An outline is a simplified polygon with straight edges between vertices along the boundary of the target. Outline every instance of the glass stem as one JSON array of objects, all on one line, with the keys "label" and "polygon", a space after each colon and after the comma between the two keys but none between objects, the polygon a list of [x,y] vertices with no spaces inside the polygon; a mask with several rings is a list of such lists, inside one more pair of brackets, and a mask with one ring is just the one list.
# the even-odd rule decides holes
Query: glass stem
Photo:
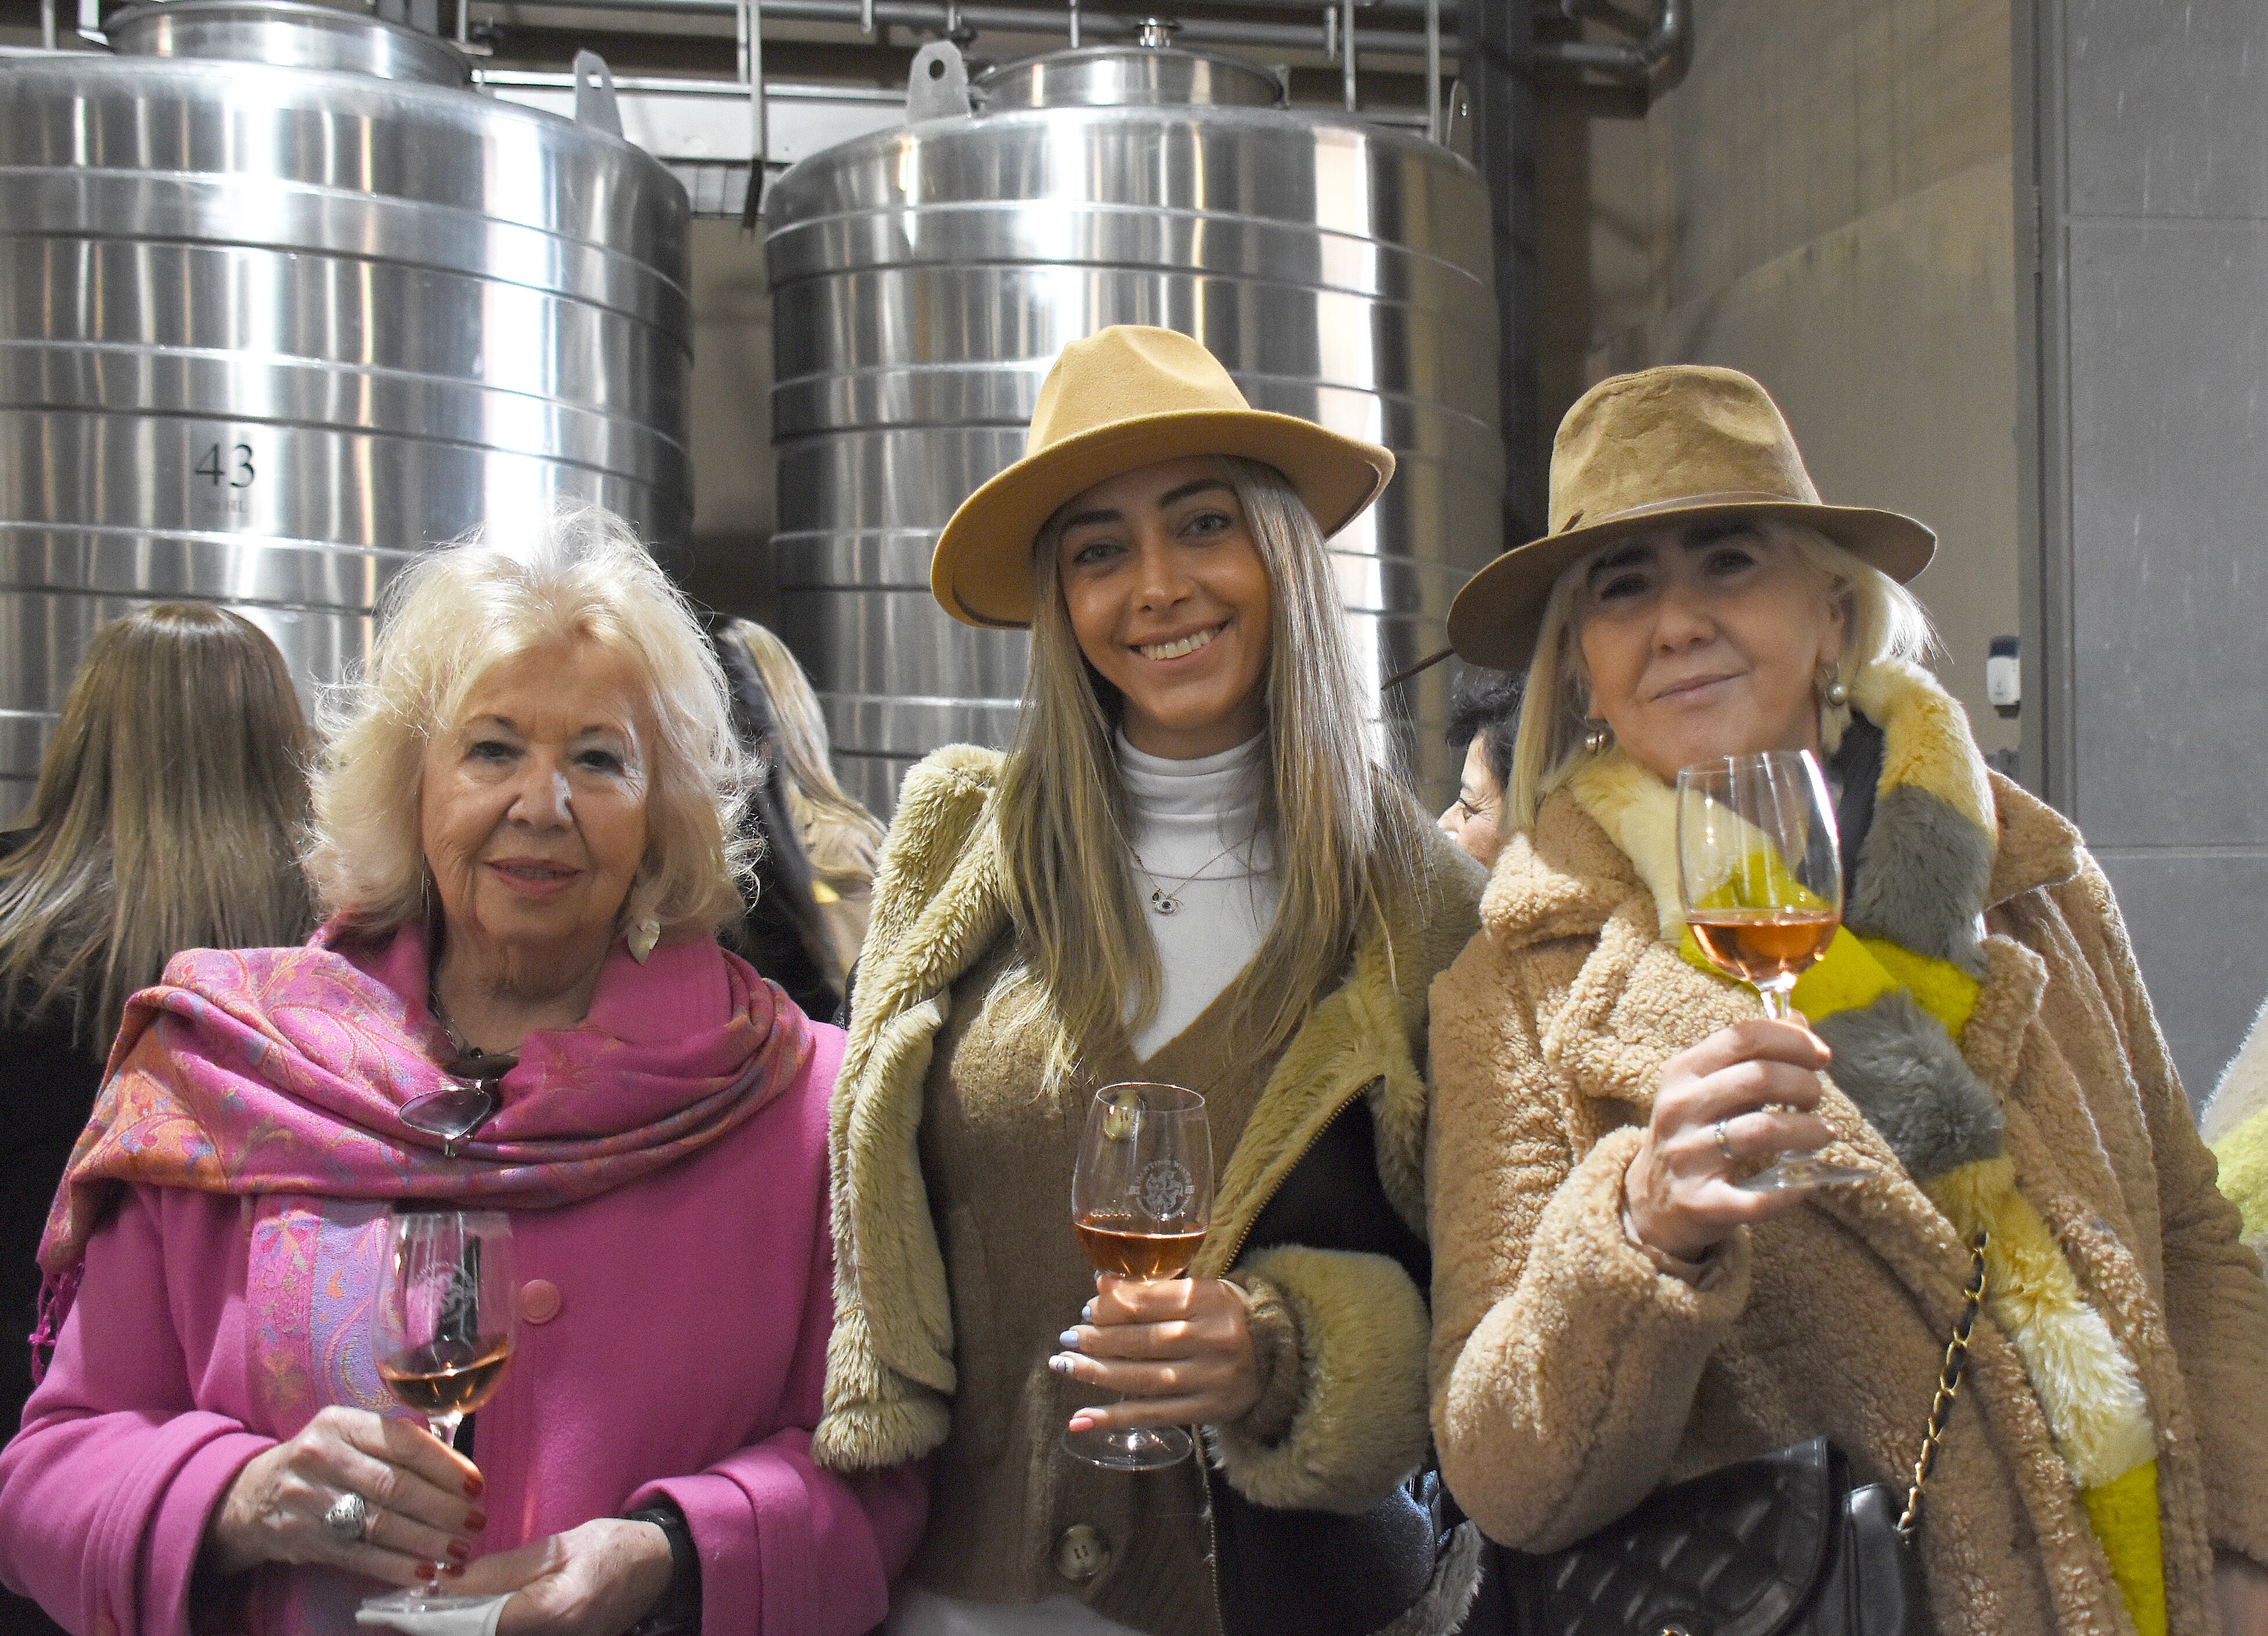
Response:
[{"label": "glass stem", "polygon": [[1776,984],[1758,988],[1758,991],[1765,1014],[1771,1020],[1787,1022],[1793,1017],[1790,996],[1793,983],[1785,985]]},{"label": "glass stem", "polygon": [[429,1426],[433,1435],[446,1447],[453,1448],[453,1439],[462,1417],[455,1412],[441,1416],[429,1417]]}]

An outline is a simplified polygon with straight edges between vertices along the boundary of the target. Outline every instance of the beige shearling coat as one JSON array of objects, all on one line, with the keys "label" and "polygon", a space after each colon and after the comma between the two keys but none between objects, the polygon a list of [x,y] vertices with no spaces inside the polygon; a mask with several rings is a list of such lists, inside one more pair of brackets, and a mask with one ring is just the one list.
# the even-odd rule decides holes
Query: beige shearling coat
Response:
[{"label": "beige shearling coat", "polygon": [[[1820,1110],[1841,1138],[1888,1174],[1740,1232],[1698,1287],[1658,1271],[1623,1234],[1620,1196],[1665,1061],[1719,1028],[1757,1013],[1756,999],[1691,967],[1660,939],[1653,896],[1606,832],[1563,789],[1501,856],[1482,904],[1482,932],[1434,989],[1431,1206],[1434,1248],[1432,1415],[1446,1479],[1462,1504],[1496,1540],[1528,1551],[1562,1547],[1615,1520],[1657,1486],[1812,1435],[1828,1435],[1868,1479],[1911,1470],[1970,1258],[1960,1238],[1831,1080]],[[2070,824],[2013,784],[1993,778],[1999,839],[1987,895],[1984,985],[1961,1044],[1969,1065],[2001,1101],[2020,1185],[2063,1244],[2086,1291],[2137,1365],[2155,1424],[2170,1631],[2207,1636],[2219,1626],[2210,1578],[2216,1549],[2268,1563],[2268,1300],[2168,1058],[2107,883]],[[1988,1315],[1922,1512],[1920,1549],[1941,1636],[2125,1636],[2133,1627],[2019,1357]]]}]

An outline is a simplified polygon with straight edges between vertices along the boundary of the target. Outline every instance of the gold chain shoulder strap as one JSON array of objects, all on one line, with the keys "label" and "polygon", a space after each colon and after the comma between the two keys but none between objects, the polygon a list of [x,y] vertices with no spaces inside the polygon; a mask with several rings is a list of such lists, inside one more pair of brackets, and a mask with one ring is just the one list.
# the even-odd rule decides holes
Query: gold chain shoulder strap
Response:
[{"label": "gold chain shoulder strap", "polygon": [[1940,1375],[1904,1512],[1895,1526],[1900,1540],[1911,1544],[1918,1526],[1918,1508],[1963,1379],[1973,1329],[1985,1297],[1987,1279],[1985,1254],[1990,1234],[1981,1228],[1971,1241],[1971,1274],[1964,1292],[1964,1306],[1945,1353]]}]

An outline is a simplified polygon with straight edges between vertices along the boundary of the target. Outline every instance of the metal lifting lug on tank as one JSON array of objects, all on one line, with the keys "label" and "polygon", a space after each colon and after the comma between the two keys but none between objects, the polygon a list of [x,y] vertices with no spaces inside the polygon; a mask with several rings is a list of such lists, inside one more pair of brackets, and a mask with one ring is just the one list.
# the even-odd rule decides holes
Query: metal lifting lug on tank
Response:
[{"label": "metal lifting lug on tank", "polygon": [[[1347,115],[1288,111],[1276,75],[1237,58],[1174,48],[1159,25],[1139,43],[1061,50],[969,77],[954,46],[932,43],[915,57],[906,123],[807,157],[775,182],[764,206],[776,368],[773,408],[777,527],[771,546],[785,630],[820,689],[848,784],[884,811],[906,766],[933,746],[959,740],[1004,745],[1012,730],[1028,638],[956,625],[930,600],[927,567],[936,534],[962,497],[1019,455],[1042,377],[1064,344],[1113,322],[1152,323],[1192,333],[1220,356],[1253,402],[1388,445],[1401,469],[1381,505],[1331,542],[1360,662],[1379,683],[1436,647],[1449,599],[1465,576],[1499,549],[1504,481],[1488,197],[1477,173],[1443,145]],[[1386,701],[1387,722],[1425,776],[1454,779],[1437,747],[1447,680],[1436,668]]]},{"label": "metal lifting lug on tank", "polygon": [[293,0],[170,0],[113,14],[106,27],[114,53],[18,53],[0,69],[0,803],[13,810],[36,771],[40,744],[94,626],[149,601],[191,597],[233,605],[277,639],[304,688],[334,678],[364,652],[381,585],[414,552],[483,520],[571,496],[610,505],[659,545],[681,542],[690,524],[684,402],[689,365],[686,195],[663,166],[608,130],[602,63],[589,70],[592,125],[475,94],[465,59],[430,33]]}]

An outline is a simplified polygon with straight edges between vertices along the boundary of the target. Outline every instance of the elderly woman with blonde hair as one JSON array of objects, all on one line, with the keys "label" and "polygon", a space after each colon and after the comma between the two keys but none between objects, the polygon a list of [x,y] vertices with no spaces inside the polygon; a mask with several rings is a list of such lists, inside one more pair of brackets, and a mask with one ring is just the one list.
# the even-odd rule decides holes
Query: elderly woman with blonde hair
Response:
[{"label": "elderly woman with blonde hair", "polygon": [[[1606,1611],[1546,1625],[1584,1563],[1687,1527],[1763,1467],[1846,1470],[1847,1502],[1802,1536],[1879,1546],[1863,1563],[1845,1548],[1705,1583],[1624,1580],[1628,1628],[1743,1628],[1766,1591],[1803,1609],[1803,1630],[1933,1628],[1944,1636],[2057,1632],[2268,1632],[2268,1296],[2197,1134],[2103,875],[2067,821],[1985,766],[1958,706],[1916,662],[1928,626],[1904,583],[1929,561],[1934,537],[1910,518],[1820,503],[1780,413],[1756,381],[1730,371],[1683,365],[1606,380],[1569,411],[1551,464],[1551,534],[1500,556],[1459,594],[1449,631],[1468,660],[1529,672],[1502,852],[1482,908],[1482,932],[1435,989],[1431,1207],[1435,1244],[1433,1422],[1451,1491],[1492,1537],[1525,1553],[1580,1553],[1511,1575],[1526,1628],[1621,1630]],[[1682,768],[1768,750],[1813,752],[1833,792],[1845,878],[1843,927],[1793,990],[1796,1021],[1760,1018],[1756,994],[1713,971],[1683,925],[1674,784]],[[1740,1185],[1776,1154],[1821,1148],[1862,1179],[1771,1192]],[[1968,1362],[1941,1419],[1930,1405],[1960,1334]],[[1936,1461],[1918,1497],[1907,1484],[1934,1426]],[[1916,1498],[1910,1545],[1889,1522]]]},{"label": "elderly woman with blonde hair", "polygon": [[[738,807],[745,777],[718,672],[688,608],[616,519],[582,510],[424,556],[393,586],[374,652],[313,785],[317,833],[307,869],[328,919],[306,947],[188,952],[129,1006],[105,1087],[65,1176],[41,1249],[54,1359],[0,1464],[0,1573],[75,1632],[345,1632],[363,1590],[437,1580],[497,1597],[486,1629],[512,1632],[863,1632],[882,1616],[885,1583],[917,1533],[923,1500],[909,1472],[838,1478],[811,1462],[831,1311],[823,1112],[842,1043],[716,943],[713,930],[738,908]],[[457,1450],[387,1404],[369,1323],[388,1206],[501,1210],[513,1227],[522,1343]]]}]

